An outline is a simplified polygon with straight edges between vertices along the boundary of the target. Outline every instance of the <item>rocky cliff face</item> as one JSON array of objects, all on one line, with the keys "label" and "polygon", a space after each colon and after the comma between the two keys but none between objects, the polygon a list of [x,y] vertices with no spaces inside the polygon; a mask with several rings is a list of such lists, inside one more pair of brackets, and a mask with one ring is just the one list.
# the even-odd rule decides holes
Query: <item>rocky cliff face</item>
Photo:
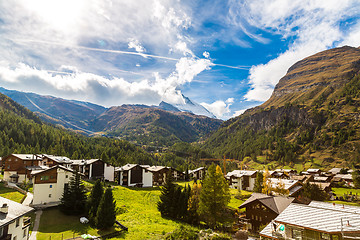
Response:
[{"label": "rocky cliff face", "polygon": [[224,154],[233,157],[242,158],[246,156],[266,155],[268,159],[283,162],[295,162],[305,158],[327,156],[326,159],[338,159],[339,163],[343,163],[345,158],[356,163],[360,156],[360,126],[359,122],[360,92],[360,49],[346,46],[324,51],[299,61],[290,68],[285,76],[279,80],[270,99],[260,106],[247,110],[243,115],[229,120],[222,124],[221,128],[210,137],[206,143],[205,147],[220,155]]}]

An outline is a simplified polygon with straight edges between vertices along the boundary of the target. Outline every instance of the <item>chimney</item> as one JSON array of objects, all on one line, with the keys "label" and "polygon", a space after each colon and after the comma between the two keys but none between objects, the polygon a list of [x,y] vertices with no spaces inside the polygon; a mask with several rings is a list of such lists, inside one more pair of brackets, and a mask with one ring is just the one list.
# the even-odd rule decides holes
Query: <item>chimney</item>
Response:
[{"label": "chimney", "polygon": [[8,206],[5,202],[0,209],[0,212],[6,214],[8,213]]}]

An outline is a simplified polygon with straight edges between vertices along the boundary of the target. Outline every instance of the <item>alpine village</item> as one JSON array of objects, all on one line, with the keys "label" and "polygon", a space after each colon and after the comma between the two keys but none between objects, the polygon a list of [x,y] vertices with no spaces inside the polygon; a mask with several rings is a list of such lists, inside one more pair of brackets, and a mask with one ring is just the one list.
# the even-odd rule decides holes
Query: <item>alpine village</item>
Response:
[{"label": "alpine village", "polygon": [[[48,95],[0,86],[0,240],[126,239],[200,239],[205,240],[236,239],[268,240],[279,239],[306,240],[360,240],[360,47],[343,46],[331,47],[300,59],[279,79],[268,100],[226,120],[217,117],[201,105],[181,95],[187,106],[202,109],[196,112],[164,101],[157,105],[130,104],[108,107],[89,102],[74,100]],[[157,58],[135,48],[144,60]],[[78,47],[78,51],[98,51],[93,49]]]}]

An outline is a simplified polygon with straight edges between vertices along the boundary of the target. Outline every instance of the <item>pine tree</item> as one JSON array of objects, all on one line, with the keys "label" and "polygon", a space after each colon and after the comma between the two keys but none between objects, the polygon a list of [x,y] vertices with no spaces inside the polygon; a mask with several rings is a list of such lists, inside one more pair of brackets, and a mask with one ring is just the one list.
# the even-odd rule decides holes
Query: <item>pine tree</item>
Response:
[{"label": "pine tree", "polygon": [[95,184],[89,197],[88,208],[88,213],[89,219],[92,224],[95,224],[95,221],[98,208],[104,192],[102,184],[100,180],[96,180]]},{"label": "pine tree", "polygon": [[162,216],[169,217],[175,217],[175,213],[176,207],[175,205],[176,201],[175,194],[177,186],[173,183],[171,171],[170,169],[169,171],[166,175],[165,185],[161,188],[161,193],[159,202],[157,203],[157,207],[160,212]]},{"label": "pine tree", "polygon": [[107,188],[100,202],[95,220],[96,226],[99,229],[106,229],[111,228],[114,224],[116,220],[116,202],[113,197],[112,190],[111,188]]},{"label": "pine tree", "polygon": [[80,175],[76,172],[74,177],[72,177],[69,183],[69,187],[65,189],[62,197],[61,200],[60,208],[64,213],[72,215],[77,215],[81,214],[85,212],[86,202],[86,194],[85,187],[81,180]]},{"label": "pine tree", "polygon": [[213,228],[227,221],[225,214],[223,214],[227,212],[227,206],[230,201],[231,196],[230,195],[229,186],[224,177],[220,167],[219,166],[211,165],[208,170],[206,177],[203,182],[202,189],[200,194],[199,211],[200,214],[203,219],[209,226]]},{"label": "pine tree", "polygon": [[263,173],[260,171],[258,171],[257,174],[254,187],[254,192],[260,193],[262,192],[263,184]]},{"label": "pine tree", "polygon": [[198,212],[200,197],[201,188],[202,188],[201,184],[198,184],[194,183],[192,188],[188,202],[188,207],[187,211],[188,215],[188,222],[192,224],[199,224],[200,220],[200,216],[199,216]]}]

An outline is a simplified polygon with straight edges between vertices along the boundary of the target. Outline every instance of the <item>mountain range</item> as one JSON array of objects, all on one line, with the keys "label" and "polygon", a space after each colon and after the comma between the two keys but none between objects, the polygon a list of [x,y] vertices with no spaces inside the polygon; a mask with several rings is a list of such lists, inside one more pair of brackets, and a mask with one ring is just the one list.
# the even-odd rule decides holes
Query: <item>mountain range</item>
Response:
[{"label": "mountain range", "polygon": [[345,46],[321,52],[302,60],[291,66],[284,77],[279,80],[269,100],[257,107],[248,110],[242,115],[224,122],[220,128],[207,139],[204,147],[211,152],[219,156],[225,155],[230,158],[247,159],[248,164],[275,167],[280,165],[305,169],[309,167],[318,168],[336,166],[348,167],[360,163],[360,115],[359,111],[360,101],[360,49]]},{"label": "mountain range", "polygon": [[[168,146],[180,141],[190,142],[199,141],[205,136],[219,127],[222,121],[208,116],[215,117],[210,112],[200,105],[183,96],[184,104],[172,105],[163,101],[157,106],[135,105],[128,105],[116,106],[108,108],[87,102],[68,100],[51,96],[46,96],[0,88],[0,92],[6,95],[35,113],[44,121],[80,132],[89,135],[94,135],[98,134],[121,138],[139,144],[145,145]],[[193,113],[199,113],[205,115],[196,115]]]}]

